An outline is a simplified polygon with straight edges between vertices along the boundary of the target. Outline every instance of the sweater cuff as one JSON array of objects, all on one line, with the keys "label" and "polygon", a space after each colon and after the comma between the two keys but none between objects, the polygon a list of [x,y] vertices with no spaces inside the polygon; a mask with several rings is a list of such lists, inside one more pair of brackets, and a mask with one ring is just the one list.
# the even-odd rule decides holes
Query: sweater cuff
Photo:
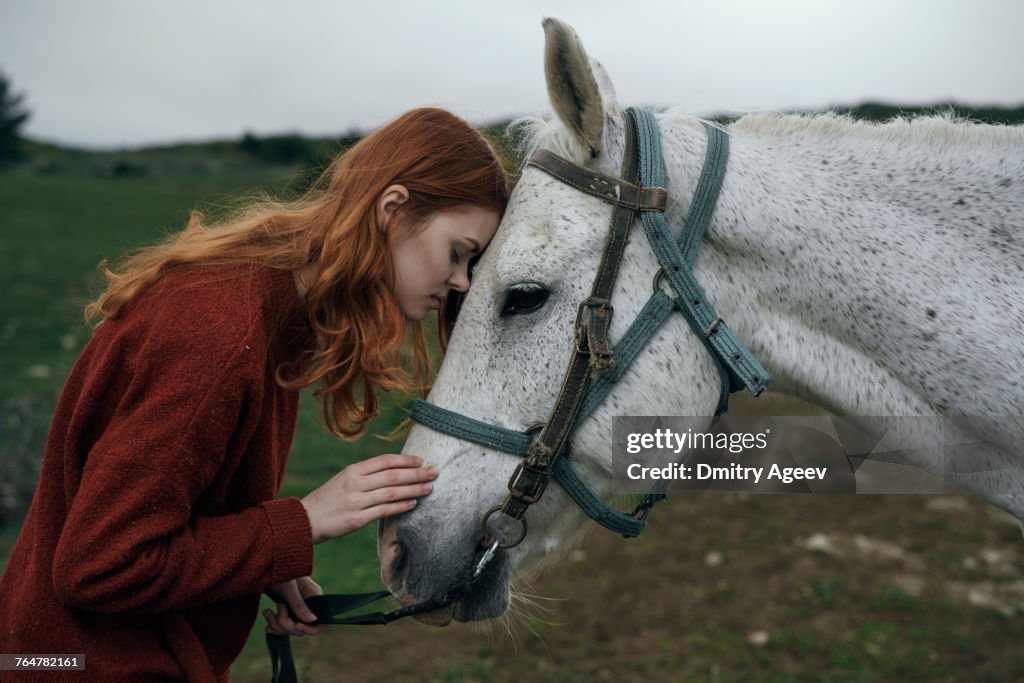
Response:
[{"label": "sweater cuff", "polygon": [[266,501],[261,504],[267,515],[271,530],[273,549],[273,561],[270,584],[276,584],[311,575],[313,570],[313,546],[311,526],[306,510],[299,499],[295,497]]}]

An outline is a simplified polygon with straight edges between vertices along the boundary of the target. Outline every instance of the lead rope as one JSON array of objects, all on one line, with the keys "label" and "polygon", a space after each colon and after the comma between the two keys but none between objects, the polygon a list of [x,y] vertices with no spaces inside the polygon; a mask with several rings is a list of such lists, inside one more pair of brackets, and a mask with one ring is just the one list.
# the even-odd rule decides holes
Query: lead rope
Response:
[{"label": "lead rope", "polygon": [[[307,605],[317,618],[312,622],[300,622],[313,626],[326,624],[341,625],[385,625],[399,619],[444,608],[455,602],[468,591],[494,557],[499,543],[495,542],[490,548],[482,548],[479,557],[462,575],[452,590],[438,598],[386,612],[381,611],[345,617],[338,616],[392,595],[386,591],[355,594],[335,594],[311,596],[305,599]],[[266,643],[271,661],[272,674],[271,683],[298,683],[296,668],[291,646],[290,636],[266,633]]]}]

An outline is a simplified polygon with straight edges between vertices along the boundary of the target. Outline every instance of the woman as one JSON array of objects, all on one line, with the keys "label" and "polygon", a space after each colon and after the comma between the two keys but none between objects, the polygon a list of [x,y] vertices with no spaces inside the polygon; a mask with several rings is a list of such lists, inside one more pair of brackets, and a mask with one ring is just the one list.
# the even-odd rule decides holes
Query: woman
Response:
[{"label": "woman", "polygon": [[[421,322],[431,309],[441,310],[438,326],[443,346],[453,318],[450,306],[468,287],[468,264],[492,238],[507,199],[507,177],[493,148],[468,124],[442,109],[414,110],[369,135],[332,163],[311,191],[294,203],[259,202],[221,225],[209,227],[195,214],[183,232],[128,259],[116,274],[102,266],[110,285],[85,313],[102,320],[69,376],[52,422],[37,492],[0,584],[5,620],[0,629],[0,654],[84,654],[86,670],[64,673],[75,680],[225,680],[253,625],[262,591],[278,602],[278,613],[266,612],[270,632],[299,635],[318,631],[295,622],[314,619],[301,598],[322,592],[311,579],[314,544],[354,531],[377,519],[411,509],[437,473],[413,455],[384,455],[350,466],[304,498],[277,499],[296,422],[299,389],[315,383],[327,426],[339,437],[355,438],[377,411],[376,390],[425,391],[430,365]],[[57,672],[3,673],[3,680],[55,679]],[[403,364],[403,340],[411,340],[412,352]]]}]

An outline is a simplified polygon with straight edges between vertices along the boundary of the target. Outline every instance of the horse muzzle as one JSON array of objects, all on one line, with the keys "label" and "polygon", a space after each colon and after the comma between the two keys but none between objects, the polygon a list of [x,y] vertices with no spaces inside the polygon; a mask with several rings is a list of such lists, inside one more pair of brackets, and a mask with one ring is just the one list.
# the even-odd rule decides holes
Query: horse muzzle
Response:
[{"label": "horse muzzle", "polygon": [[454,545],[451,552],[437,551],[423,544],[422,537],[398,518],[389,518],[381,521],[378,537],[378,552],[383,583],[404,608],[429,602],[436,603],[439,607],[413,615],[417,620],[428,625],[446,626],[453,620],[462,622],[475,621],[498,617],[507,610],[510,600],[509,580],[512,570],[511,563],[506,553],[498,551],[477,572],[483,553],[479,548],[479,538],[469,537]]}]

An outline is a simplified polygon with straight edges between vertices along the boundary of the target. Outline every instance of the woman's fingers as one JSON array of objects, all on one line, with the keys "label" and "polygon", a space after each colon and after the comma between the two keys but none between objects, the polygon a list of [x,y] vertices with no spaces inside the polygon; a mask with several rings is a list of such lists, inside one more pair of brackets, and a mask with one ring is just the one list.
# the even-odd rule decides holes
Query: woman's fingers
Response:
[{"label": "woman's fingers", "polygon": [[[315,621],[316,616],[305,602],[305,597],[323,594],[323,589],[309,577],[299,577],[301,578],[275,585],[267,592],[275,601],[278,610],[276,614],[271,610],[265,610],[264,615],[268,623],[268,632],[280,635],[311,635],[319,632],[323,626],[312,626],[300,622],[305,621]],[[297,614],[298,618],[292,617]]]},{"label": "woman's fingers", "polygon": [[292,635],[284,630],[280,624],[276,616],[272,610],[266,609],[263,614],[268,623],[267,632],[277,635]]},{"label": "woman's fingers", "polygon": [[[437,477],[437,470],[432,467],[422,467],[423,461],[419,456],[388,454],[350,465],[301,500],[309,518],[314,544],[348,534],[379,518],[378,510],[372,515],[367,513],[368,508],[409,500],[428,494],[432,487],[427,483]],[[391,515],[408,511],[415,503],[409,502],[397,507],[389,508]],[[294,612],[301,617],[305,614],[296,603]]]},{"label": "woman's fingers", "polygon": [[376,489],[360,495],[358,499],[362,507],[369,508],[384,504],[401,502],[427,495],[432,491],[432,485],[427,483],[404,486],[396,486]]},{"label": "woman's fingers", "polygon": [[310,622],[316,620],[316,616],[306,604],[300,591],[297,581],[293,580],[279,586],[278,595],[278,603],[280,608],[282,599],[289,609],[285,613],[285,618],[289,618],[289,614],[294,615],[300,620]]},{"label": "woman's fingers", "polygon": [[385,454],[352,464],[348,467],[355,473],[363,476],[386,470],[400,468],[420,468],[423,464],[423,460],[419,456],[396,454]]},{"label": "woman's fingers", "polygon": [[373,506],[363,511],[366,520],[364,524],[368,524],[383,518],[398,515],[408,511],[415,507],[417,502],[415,498],[394,503],[390,503]]},{"label": "woman's fingers", "polygon": [[279,602],[276,616],[279,627],[291,634],[297,631],[297,623],[293,620],[287,605]]},{"label": "woman's fingers", "polygon": [[300,620],[306,622],[311,622],[316,620],[317,618],[313,611],[308,607],[296,588],[294,594],[286,596],[288,600],[287,605],[288,611],[291,615],[295,615]]},{"label": "woman's fingers", "polygon": [[297,579],[296,580],[300,594],[304,598],[316,595],[323,595],[324,591],[323,588],[308,576]]},{"label": "woman's fingers", "polygon": [[[324,594],[323,588],[308,576],[297,579],[296,582],[299,592],[304,601],[307,597]],[[324,628],[324,625],[314,626],[307,624],[301,624],[302,629],[307,633],[312,635],[317,633]],[[313,619],[305,619],[305,621],[314,621],[316,616],[310,609],[310,614],[313,614]],[[308,605],[303,602],[304,606],[308,609]]]},{"label": "woman's fingers", "polygon": [[297,622],[290,615],[287,605],[279,603],[277,615],[270,609],[264,610],[264,615],[269,625],[267,631],[279,635],[300,636],[317,634],[324,626],[311,626]]},{"label": "woman's fingers", "polygon": [[397,487],[429,482],[437,478],[437,469],[431,466],[425,467],[394,469],[390,469],[377,472],[361,477],[358,489],[365,492],[370,492],[380,489],[391,487]]}]

